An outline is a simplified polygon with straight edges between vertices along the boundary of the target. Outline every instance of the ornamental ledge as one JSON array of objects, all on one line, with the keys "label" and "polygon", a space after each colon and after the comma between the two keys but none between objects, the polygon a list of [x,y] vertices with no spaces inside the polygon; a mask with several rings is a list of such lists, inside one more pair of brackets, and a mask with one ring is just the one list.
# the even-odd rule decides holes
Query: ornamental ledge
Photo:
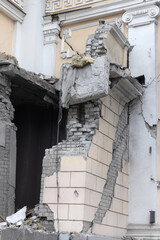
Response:
[{"label": "ornamental ledge", "polygon": [[103,1],[104,0],[73,0],[75,1],[71,0],[47,0],[46,3],[46,14],[60,12],[66,12],[68,10],[80,8],[88,5],[91,4]]},{"label": "ornamental ledge", "polygon": [[24,0],[10,0],[8,1],[14,4],[12,5],[14,5],[19,8],[19,9],[23,11],[24,5]]},{"label": "ornamental ledge", "polygon": [[152,19],[157,17],[158,16],[160,11],[158,6],[153,5],[153,6],[146,7],[141,9],[136,9],[128,11],[127,12],[123,14],[122,19],[123,22],[128,23],[130,23],[134,20],[132,19],[140,18],[146,16]]}]

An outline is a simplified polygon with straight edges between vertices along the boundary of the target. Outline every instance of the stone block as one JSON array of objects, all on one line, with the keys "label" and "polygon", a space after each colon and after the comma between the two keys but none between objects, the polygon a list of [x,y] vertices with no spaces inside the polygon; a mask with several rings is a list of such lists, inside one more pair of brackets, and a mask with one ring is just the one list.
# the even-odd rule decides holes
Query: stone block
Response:
[{"label": "stone block", "polygon": [[86,188],[93,190],[96,190],[97,186],[97,177],[96,176],[89,173],[86,173]]},{"label": "stone block", "polygon": [[98,146],[93,143],[92,142],[89,150],[88,156],[94,159],[97,159],[98,157],[97,152],[98,154]]},{"label": "stone block", "polygon": [[[103,179],[99,177],[97,177],[97,181],[96,190],[97,191],[101,193],[102,192],[106,181]],[[107,173],[106,174],[107,176]]]},{"label": "stone block", "polygon": [[45,188],[44,195],[43,203],[56,203],[57,201],[57,188]]},{"label": "stone block", "polygon": [[[56,233],[44,233],[44,240],[58,240],[58,237]],[[39,240],[38,237],[37,240]]]},{"label": "stone block", "polygon": [[86,185],[86,172],[71,172],[71,187],[85,187]]},{"label": "stone block", "polygon": [[91,222],[94,218],[95,213],[96,211],[96,207],[86,206],[85,204],[84,209],[84,221],[88,221]]},{"label": "stone block", "polygon": [[60,188],[60,191],[59,196],[60,194],[59,202],[65,204],[80,204],[84,203],[85,195],[85,188]]},{"label": "stone block", "polygon": [[86,160],[82,157],[84,156],[64,156],[62,157],[61,158],[61,171],[70,171],[68,172],[75,171],[85,171],[86,169]]},{"label": "stone block", "polygon": [[[59,204],[58,207],[58,215],[59,219],[63,220],[67,220],[68,218],[69,205],[65,204]],[[57,204],[49,204],[49,206],[54,215],[54,219],[57,219]]]},{"label": "stone block", "polygon": [[84,220],[84,205],[70,205],[69,208],[69,219],[72,220]]},{"label": "stone block", "polygon": [[[70,185],[70,173],[68,172],[58,172],[58,177],[59,187],[69,187]],[[48,177],[45,178],[45,187],[57,187],[56,180],[56,174],[55,172],[52,176]]]},{"label": "stone block", "polygon": [[43,240],[43,235],[42,233],[40,238],[40,236],[38,236],[39,238],[36,237],[36,234],[32,233],[34,232],[29,230],[25,229],[27,230],[22,230],[23,232],[23,240],[39,240],[37,239]]},{"label": "stone block", "polygon": [[70,65],[63,65],[62,68],[62,73],[65,72],[65,74],[62,74],[62,104],[65,108],[69,105],[85,102],[91,100],[97,99],[105,96],[108,94],[109,74],[109,68],[110,64],[108,59],[107,56],[102,56],[95,59],[94,60],[93,64],[88,64],[82,68],[72,68],[68,66]]},{"label": "stone block", "polygon": [[[23,240],[23,230],[20,230],[16,228],[7,228],[3,230],[2,229],[1,236],[1,240],[13,240],[18,239]],[[30,240],[32,240],[31,238]]]},{"label": "stone block", "polygon": [[[60,232],[81,232],[83,228],[83,221],[59,221],[59,226]],[[57,222],[55,219],[55,227],[57,231]]]},{"label": "stone block", "polygon": [[97,176],[101,176],[102,174],[102,172],[103,164],[97,161],[93,160],[92,161],[92,174],[96,175]]},{"label": "stone block", "polygon": [[111,207],[111,211],[119,213],[123,213],[123,201],[119,199],[113,198]]}]

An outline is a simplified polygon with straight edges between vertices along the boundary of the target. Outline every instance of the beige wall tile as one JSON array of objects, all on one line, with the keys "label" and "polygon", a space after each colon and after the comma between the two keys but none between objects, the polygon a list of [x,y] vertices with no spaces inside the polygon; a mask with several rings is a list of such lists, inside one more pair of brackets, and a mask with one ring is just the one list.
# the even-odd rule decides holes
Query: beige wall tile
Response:
[{"label": "beige wall tile", "polygon": [[44,193],[43,203],[56,203],[57,201],[57,188],[45,188]]},{"label": "beige wall tile", "polygon": [[91,163],[92,165],[92,159],[89,157],[87,157],[86,164],[86,170],[87,172],[91,172],[92,167]]},{"label": "beige wall tile", "polygon": [[128,164],[129,163],[123,160],[123,165],[122,172],[127,173],[125,174],[129,174]]},{"label": "beige wall tile", "polygon": [[87,173],[86,174],[86,188],[88,188],[92,190],[96,190],[97,186],[97,177],[94,175]]},{"label": "beige wall tile", "polygon": [[119,199],[113,198],[111,208],[112,211],[118,213],[123,213],[123,201]]},{"label": "beige wall tile", "polygon": [[118,100],[115,100],[112,96],[110,99],[110,108],[114,113],[119,114],[119,102],[116,101]]},{"label": "beige wall tile", "polygon": [[105,218],[106,216],[106,225],[112,226],[116,226],[114,227],[118,226],[118,214],[114,212],[109,211],[107,212]]},{"label": "beige wall tile", "polygon": [[85,171],[86,169],[86,160],[82,157],[84,156],[64,156],[62,157],[61,158],[61,171],[70,171],[68,172],[75,171]]},{"label": "beige wall tile", "polygon": [[128,202],[123,202],[123,214],[128,215]]},{"label": "beige wall tile", "polygon": [[115,138],[116,128],[111,125],[110,125],[108,129],[108,136],[112,139],[114,140]]},{"label": "beige wall tile", "polygon": [[92,142],[89,150],[88,156],[94,159],[97,159],[98,150],[98,146],[93,143]]},{"label": "beige wall tile", "polygon": [[[111,139],[107,136],[105,136],[104,139],[104,146],[103,144],[104,149],[105,149],[111,153],[112,153],[113,144],[113,140]],[[110,127],[109,126],[109,128],[110,128]],[[110,129],[110,131],[111,131],[111,130]]]},{"label": "beige wall tile", "polygon": [[86,172],[71,172],[71,187],[85,187],[86,183]]},{"label": "beige wall tile", "polygon": [[95,207],[87,206],[85,204],[84,209],[84,221],[92,221],[94,218],[94,216],[96,212],[96,208]]},{"label": "beige wall tile", "polygon": [[[59,204],[58,207],[58,217],[60,220],[65,219],[67,220],[69,215],[69,205],[65,204],[66,205],[62,204]],[[57,204],[48,204],[48,205],[53,213],[54,213],[54,219],[57,219]]]},{"label": "beige wall tile", "polygon": [[72,220],[83,220],[84,218],[84,205],[69,205],[69,219]]},{"label": "beige wall tile", "polygon": [[97,181],[96,190],[101,193],[102,193],[106,180],[105,180],[101,178],[97,177]]},{"label": "beige wall tile", "polygon": [[111,104],[111,96],[109,95],[105,96],[107,97],[101,98],[102,103],[106,106],[104,107],[106,107],[110,108]]},{"label": "beige wall tile", "polygon": [[[58,172],[58,179],[59,187],[69,187],[70,185],[70,173],[68,172]],[[56,178],[56,174],[55,172],[52,176],[48,177],[45,178],[45,187],[57,187]]]},{"label": "beige wall tile", "polygon": [[124,215],[120,214],[117,214],[118,220],[118,227],[125,228],[127,228],[128,221],[128,217]]},{"label": "beige wall tile", "polygon": [[128,175],[124,174],[123,175],[123,186],[127,187],[128,188],[129,184],[129,180],[128,177],[129,179]]},{"label": "beige wall tile", "polygon": [[106,135],[107,137],[108,135],[108,125],[106,121],[101,118],[99,120],[99,131]]},{"label": "beige wall tile", "polygon": [[120,186],[116,184],[115,188],[114,195],[116,198],[121,199],[127,201],[128,201],[128,189],[124,187]]},{"label": "beige wall tile", "polygon": [[122,172],[118,172],[118,176],[116,182],[117,184],[122,185],[123,185],[123,173]]},{"label": "beige wall tile", "polygon": [[99,147],[98,150],[98,158],[97,156],[98,161],[106,165],[108,165],[108,152],[104,149]]},{"label": "beige wall tile", "polygon": [[[83,227],[83,222],[81,221],[68,221],[62,220],[64,221],[59,221],[59,231],[62,232],[71,232],[78,233],[82,231]],[[57,230],[58,230],[57,225],[57,221],[54,222],[55,228]]]},{"label": "beige wall tile", "polygon": [[59,202],[61,203],[80,204],[82,203],[83,205],[85,198],[85,188],[60,188],[59,197]]},{"label": "beige wall tile", "polygon": [[98,205],[101,199],[102,194],[97,192],[91,191],[90,192],[90,205],[96,207],[98,207]]},{"label": "beige wall tile", "polygon": [[125,229],[117,228],[109,226],[102,225],[98,224],[95,224],[93,227],[92,233],[95,234],[103,236],[111,237],[116,238],[121,238],[126,235],[126,231]]},{"label": "beige wall tile", "polygon": [[105,166],[99,162],[98,162],[94,160],[92,160],[92,164],[91,162],[92,166],[91,171],[94,175],[101,176],[102,172],[102,166]]}]

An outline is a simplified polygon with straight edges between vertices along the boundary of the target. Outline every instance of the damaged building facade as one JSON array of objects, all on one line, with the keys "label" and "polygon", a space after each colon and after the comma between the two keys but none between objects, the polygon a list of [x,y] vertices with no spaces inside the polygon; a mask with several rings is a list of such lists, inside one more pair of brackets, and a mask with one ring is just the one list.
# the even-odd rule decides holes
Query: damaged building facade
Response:
[{"label": "damaged building facade", "polygon": [[[128,0],[67,0],[0,0],[0,161],[0,218],[1,223],[9,216],[25,206],[29,209],[35,208],[41,223],[48,231],[56,233],[40,236],[38,232],[31,234],[29,239],[59,239],[63,240],[76,239],[135,239],[139,240],[150,239],[160,239],[160,198],[159,119],[159,68],[160,63],[159,54],[160,22],[159,13],[160,1],[152,0],[145,1],[141,0],[132,1]],[[19,234],[20,229],[10,226],[1,228],[0,232],[1,240],[9,239],[7,234]],[[23,231],[19,236],[24,240],[27,233]]]}]

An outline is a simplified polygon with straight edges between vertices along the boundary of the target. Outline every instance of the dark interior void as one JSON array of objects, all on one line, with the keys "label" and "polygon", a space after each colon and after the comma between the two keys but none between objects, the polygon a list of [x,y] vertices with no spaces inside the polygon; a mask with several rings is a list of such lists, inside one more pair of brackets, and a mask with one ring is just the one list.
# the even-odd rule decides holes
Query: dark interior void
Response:
[{"label": "dark interior void", "polygon": [[[14,122],[17,128],[17,156],[16,179],[16,194],[15,206],[16,210],[21,208],[26,205],[28,208],[32,208],[39,203],[41,178],[42,170],[42,161],[45,154],[45,149],[49,148],[56,144],[57,132],[58,113],[58,109],[50,105],[39,105],[32,103],[23,103],[14,105],[15,113]],[[60,128],[59,141],[63,140],[66,136],[65,129],[67,116],[67,112],[65,110],[63,113],[63,118],[60,124]]]}]

